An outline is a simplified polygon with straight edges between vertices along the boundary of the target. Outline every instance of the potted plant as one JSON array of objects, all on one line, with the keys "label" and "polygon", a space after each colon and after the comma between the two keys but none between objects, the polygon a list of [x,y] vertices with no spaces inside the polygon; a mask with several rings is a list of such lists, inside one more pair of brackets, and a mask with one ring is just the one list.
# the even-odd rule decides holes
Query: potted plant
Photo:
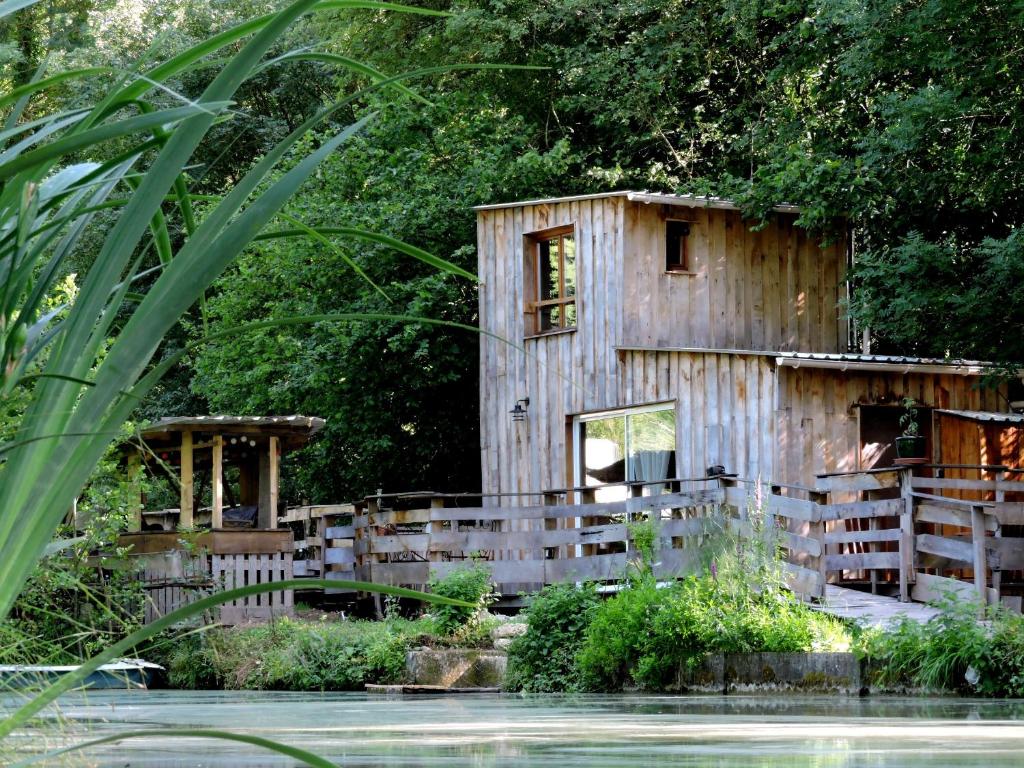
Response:
[{"label": "potted plant", "polygon": [[902,429],[902,435],[896,438],[896,447],[897,457],[901,459],[921,459],[926,458],[926,441],[925,436],[921,435],[919,429],[917,404],[913,397],[904,397],[902,403],[904,410],[899,422]]}]

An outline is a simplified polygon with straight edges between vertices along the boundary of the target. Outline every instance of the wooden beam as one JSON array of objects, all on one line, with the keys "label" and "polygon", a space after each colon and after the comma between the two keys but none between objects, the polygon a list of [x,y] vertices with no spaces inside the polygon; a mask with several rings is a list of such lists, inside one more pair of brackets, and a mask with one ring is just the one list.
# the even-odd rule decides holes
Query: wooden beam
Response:
[{"label": "wooden beam", "polygon": [[264,525],[263,510],[260,511],[260,526],[273,529],[277,528],[277,513],[279,497],[279,481],[280,439],[273,435],[268,441],[268,497],[269,509],[267,510],[266,525]]},{"label": "wooden beam", "polygon": [[216,529],[223,528],[223,437],[218,435],[213,438],[212,457],[212,471],[211,475],[212,487],[212,505],[211,528]]},{"label": "wooden beam", "polygon": [[129,517],[128,530],[132,532],[141,531],[142,515],[141,462],[141,455],[137,452],[132,452],[128,460],[128,476],[130,488]]},{"label": "wooden beam", "polygon": [[900,470],[900,489],[902,508],[900,515],[899,571],[898,575],[899,585],[899,598],[901,602],[908,602],[912,599],[911,584],[916,583],[915,538],[914,518],[913,473],[910,467]]},{"label": "wooden beam", "polygon": [[192,528],[194,523],[193,515],[194,509],[193,443],[193,432],[185,431],[181,433],[181,452],[180,475],[179,528]]},{"label": "wooden beam", "polygon": [[987,575],[985,517],[984,507],[976,506],[972,508],[972,541],[974,581],[979,600],[984,605],[986,601]]}]

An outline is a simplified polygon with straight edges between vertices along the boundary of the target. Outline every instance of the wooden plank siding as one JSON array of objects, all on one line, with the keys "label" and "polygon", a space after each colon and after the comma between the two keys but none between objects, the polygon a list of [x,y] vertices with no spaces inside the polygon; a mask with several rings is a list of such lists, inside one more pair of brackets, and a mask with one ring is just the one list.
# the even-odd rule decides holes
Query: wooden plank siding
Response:
[{"label": "wooden plank siding", "polygon": [[[754,232],[738,211],[628,203],[625,207],[626,223],[623,292],[626,297],[623,334],[618,343],[622,346],[829,352],[846,351],[847,327],[838,305],[845,292],[845,242],[841,240],[822,248],[817,238],[794,226],[795,215],[774,213],[764,229]],[[691,222],[689,273],[665,272],[665,219],[685,219]]]},{"label": "wooden plank siding", "polygon": [[[478,210],[480,338],[480,409],[482,489],[490,506],[542,504],[541,491],[574,486],[570,423],[575,415],[670,401],[676,410],[676,477],[698,477],[715,463],[740,476],[815,487],[816,475],[857,470],[860,460],[858,405],[897,405],[906,394],[926,407],[1000,411],[1006,406],[993,391],[977,387],[978,377],[951,373],[883,372],[776,366],[774,351],[844,352],[848,331],[838,303],[845,294],[845,242],[826,245],[794,225],[795,214],[773,213],[766,226],[755,233],[737,211],[631,202],[621,195]],[[529,233],[570,224],[576,228],[577,328],[535,337],[528,334],[526,247]],[[666,218],[689,220],[688,273],[666,273],[664,260]],[[523,398],[529,398],[525,421],[513,422],[509,412]],[[977,428],[973,444],[996,445],[1004,436],[984,437]],[[937,441],[943,461],[954,452],[944,436]],[[514,530],[530,530],[530,521],[516,521]],[[499,496],[529,492],[532,497]]]}]

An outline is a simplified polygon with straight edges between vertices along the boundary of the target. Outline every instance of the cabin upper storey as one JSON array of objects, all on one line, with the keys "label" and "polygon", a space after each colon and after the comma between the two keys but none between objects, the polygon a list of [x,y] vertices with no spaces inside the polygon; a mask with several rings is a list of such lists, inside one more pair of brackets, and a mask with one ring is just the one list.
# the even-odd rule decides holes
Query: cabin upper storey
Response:
[{"label": "cabin upper storey", "polygon": [[619,349],[672,348],[812,352],[846,352],[850,332],[841,306],[846,296],[847,248],[843,236],[829,244],[793,224],[799,211],[790,206],[779,206],[762,227],[743,219],[736,205],[720,199],[639,192],[611,193],[477,207],[482,329],[515,342],[565,333],[585,332],[594,344]]}]

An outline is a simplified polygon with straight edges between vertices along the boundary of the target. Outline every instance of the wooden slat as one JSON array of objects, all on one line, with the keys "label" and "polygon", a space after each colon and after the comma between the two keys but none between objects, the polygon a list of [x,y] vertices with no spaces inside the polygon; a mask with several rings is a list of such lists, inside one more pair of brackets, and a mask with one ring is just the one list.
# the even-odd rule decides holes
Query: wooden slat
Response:
[{"label": "wooden slat", "polygon": [[785,517],[791,519],[806,522],[814,522],[821,519],[822,509],[820,505],[812,501],[772,494],[767,497],[767,513]]},{"label": "wooden slat", "polygon": [[832,531],[825,533],[825,544],[840,544],[897,541],[902,537],[900,528],[883,529],[858,531]]},{"label": "wooden slat", "polygon": [[989,537],[984,540],[992,561],[992,568],[998,567],[1001,571],[1024,570],[1024,539],[1020,538],[1000,537],[1001,538]]},{"label": "wooden slat", "polygon": [[817,478],[817,483],[822,489],[834,492],[846,492],[876,490],[887,488],[895,488],[899,486],[899,471],[891,471],[824,476]]},{"label": "wooden slat", "polygon": [[900,515],[904,508],[904,501],[900,499],[881,500],[823,505],[821,509],[821,519],[827,521],[863,518],[892,517]]},{"label": "wooden slat", "polygon": [[1024,494],[1024,482],[1018,481],[970,479],[956,478],[945,478],[919,477],[915,476],[912,481],[912,487],[917,488],[986,491],[1020,492]]},{"label": "wooden slat", "polygon": [[344,526],[331,526],[324,529],[324,539],[340,539],[353,538],[354,534],[354,525],[346,525]]},{"label": "wooden slat", "polygon": [[[932,503],[919,503],[915,508],[915,520],[934,524],[951,525],[967,528],[971,528],[971,518],[970,511]],[[998,525],[998,509],[994,515],[985,514],[985,527],[987,531],[995,531]]]},{"label": "wooden slat", "polygon": [[937,505],[970,510],[971,507],[979,504],[984,507],[989,509],[994,508],[994,504],[987,502],[982,502],[958,499],[937,495],[921,493],[916,491],[911,494],[913,498],[919,501],[929,502]]},{"label": "wooden slat", "polygon": [[1024,525],[1024,503],[1018,502],[998,502],[992,511],[992,514],[1001,525]]},{"label": "wooden slat", "polygon": [[415,552],[426,552],[430,546],[431,534],[421,534],[389,535],[371,535],[367,541],[366,554],[385,554]]},{"label": "wooden slat", "polygon": [[916,536],[915,543],[916,549],[920,552],[932,554],[968,564],[973,563],[972,544],[968,541],[957,540],[930,534],[921,534]]},{"label": "wooden slat", "polygon": [[324,563],[329,565],[342,564],[355,564],[355,558],[354,551],[352,548],[345,547],[341,548],[326,548],[324,551]]},{"label": "wooden slat", "polygon": [[840,554],[830,554],[825,557],[826,569],[830,571],[878,569],[898,569],[900,565],[900,552],[863,552],[862,553]]},{"label": "wooden slat", "polygon": [[[973,584],[955,579],[922,573],[918,573],[916,582],[912,590],[913,600],[920,602],[934,602],[943,600],[951,593],[958,599],[968,602],[975,602],[977,598],[977,593]],[[988,589],[986,593],[987,601],[992,602],[995,596],[994,590]]]},{"label": "wooden slat", "polygon": [[[543,561],[543,580],[547,583],[559,583],[569,581],[604,581],[621,579],[625,575],[627,560],[627,555],[623,553],[602,555],[594,555],[585,557]],[[518,581],[523,578],[517,576]]]},{"label": "wooden slat", "polygon": [[793,592],[803,595],[821,597],[824,593],[824,586],[817,571],[797,565],[786,563],[783,568],[787,584]]}]

